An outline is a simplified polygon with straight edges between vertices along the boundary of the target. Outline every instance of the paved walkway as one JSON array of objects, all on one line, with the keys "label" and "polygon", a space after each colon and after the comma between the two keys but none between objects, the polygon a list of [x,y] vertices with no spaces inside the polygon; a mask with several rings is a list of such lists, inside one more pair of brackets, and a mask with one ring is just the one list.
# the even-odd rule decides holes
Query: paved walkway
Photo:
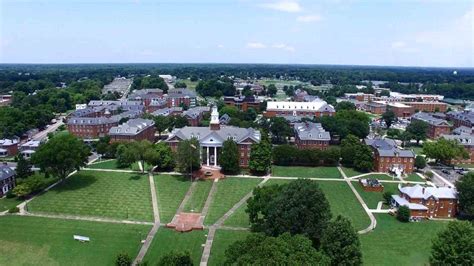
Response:
[{"label": "paved walkway", "polygon": [[207,214],[209,210],[211,204],[213,200],[215,193],[217,189],[217,183],[219,179],[215,179],[212,185],[205,203],[201,212],[201,215],[203,219]]}]

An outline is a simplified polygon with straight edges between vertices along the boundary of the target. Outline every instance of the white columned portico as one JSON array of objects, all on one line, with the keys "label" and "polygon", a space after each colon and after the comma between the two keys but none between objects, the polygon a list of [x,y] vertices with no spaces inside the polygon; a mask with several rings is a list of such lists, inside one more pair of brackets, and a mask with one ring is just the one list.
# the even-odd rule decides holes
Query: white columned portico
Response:
[{"label": "white columned portico", "polygon": [[207,148],[207,154],[206,152],[207,160],[207,166],[209,166],[209,146],[205,147]]},{"label": "white columned portico", "polygon": [[214,147],[214,166],[217,167],[217,147]]}]

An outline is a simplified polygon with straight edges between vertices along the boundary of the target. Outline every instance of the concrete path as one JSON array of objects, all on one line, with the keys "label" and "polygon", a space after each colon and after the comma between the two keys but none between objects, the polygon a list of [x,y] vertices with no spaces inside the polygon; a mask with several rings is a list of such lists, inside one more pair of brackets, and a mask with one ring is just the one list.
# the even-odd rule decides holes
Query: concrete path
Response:
[{"label": "concrete path", "polygon": [[150,190],[152,198],[152,202],[154,219],[154,223],[152,228],[148,234],[138,254],[133,263],[133,265],[137,265],[142,261],[146,254],[152,242],[154,237],[160,226],[160,219],[158,203],[155,184],[152,172],[151,172],[147,175],[149,176]]},{"label": "concrete path", "polygon": [[358,231],[359,234],[364,234],[371,231],[375,229],[377,222],[374,215],[372,213],[366,204],[353,185],[351,181],[346,175],[341,168],[341,167],[337,166],[338,169],[351,189],[362,206],[369,217],[371,222],[369,226],[365,229]]},{"label": "concrete path", "polygon": [[217,183],[219,179],[215,179],[212,185],[205,203],[201,212],[202,220],[206,216],[209,210],[209,208],[211,204],[215,194],[217,190]]}]

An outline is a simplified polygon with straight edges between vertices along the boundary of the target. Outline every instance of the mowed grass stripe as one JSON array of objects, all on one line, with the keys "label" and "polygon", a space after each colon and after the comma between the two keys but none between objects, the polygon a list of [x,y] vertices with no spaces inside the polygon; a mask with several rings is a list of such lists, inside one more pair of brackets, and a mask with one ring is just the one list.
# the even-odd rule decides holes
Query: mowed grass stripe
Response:
[{"label": "mowed grass stripe", "polygon": [[207,265],[223,265],[226,259],[225,254],[226,249],[233,243],[240,240],[244,240],[251,232],[247,231],[243,231],[225,230],[217,229],[213,242],[209,260]]},{"label": "mowed grass stripe", "polygon": [[238,202],[248,193],[252,191],[263,179],[249,178],[243,178],[229,177],[221,180],[217,183],[217,190],[212,201],[210,206],[209,211],[205,219],[205,225],[212,225]]},{"label": "mowed grass stripe", "polygon": [[126,173],[83,171],[74,175],[44,194],[39,196],[30,202],[27,207],[30,212],[100,217],[144,221],[152,221],[152,209],[150,189],[147,175],[143,175],[130,173]]},{"label": "mowed grass stripe", "polygon": [[198,180],[196,185],[192,194],[188,201],[186,203],[184,209],[185,212],[197,212],[195,213],[201,212],[207,198],[209,194],[209,192],[212,186],[212,180]]},{"label": "mowed grass stripe", "polygon": [[[0,261],[0,265],[115,265],[115,260],[118,253],[125,252],[133,258],[137,255],[141,245],[140,241],[145,238],[151,227],[146,225],[121,224],[41,218],[37,217],[14,216],[2,216],[0,220]],[[89,237],[91,242],[83,243],[73,240],[73,235],[80,235]]]},{"label": "mowed grass stripe", "polygon": [[171,222],[171,221],[183,199],[191,184],[191,182],[188,178],[183,176],[161,175],[155,175],[154,177],[155,183],[158,202],[158,206],[160,213],[160,218],[161,222],[166,223]]},{"label": "mowed grass stripe", "polygon": [[336,167],[327,167],[323,166],[317,167],[313,167],[291,166],[290,167],[284,166],[272,166],[272,175],[279,177],[288,177],[311,178],[331,178],[338,179],[342,178],[341,174]]}]

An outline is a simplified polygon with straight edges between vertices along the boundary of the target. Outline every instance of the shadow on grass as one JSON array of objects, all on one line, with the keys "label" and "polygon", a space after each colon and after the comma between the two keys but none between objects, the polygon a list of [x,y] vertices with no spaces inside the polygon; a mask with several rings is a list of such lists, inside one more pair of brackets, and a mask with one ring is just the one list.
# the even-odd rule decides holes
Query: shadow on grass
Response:
[{"label": "shadow on grass", "polygon": [[144,176],[146,175],[144,174],[138,174],[130,176],[129,180],[139,180]]},{"label": "shadow on grass", "polygon": [[57,186],[51,189],[51,191],[58,192],[68,191],[81,189],[89,186],[97,181],[97,177],[93,175],[81,173],[64,180]]}]

